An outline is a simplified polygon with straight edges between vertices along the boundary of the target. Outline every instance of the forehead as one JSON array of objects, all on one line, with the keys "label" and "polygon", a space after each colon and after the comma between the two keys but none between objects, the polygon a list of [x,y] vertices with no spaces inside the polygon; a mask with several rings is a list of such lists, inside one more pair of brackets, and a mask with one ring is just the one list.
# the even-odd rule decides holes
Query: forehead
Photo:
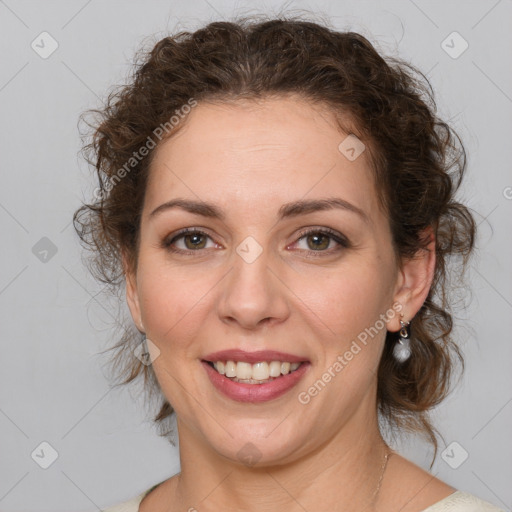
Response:
[{"label": "forehead", "polygon": [[[340,131],[333,113],[294,96],[256,101],[240,101],[229,103],[200,103],[188,114],[184,124],[178,132],[158,146],[151,168],[146,203],[169,200],[173,196],[183,196],[216,202],[226,206],[242,201],[247,205],[252,203],[255,208],[268,207],[277,210],[280,204],[302,198],[341,197],[354,203],[369,214],[376,208],[376,195],[367,152],[363,150],[357,158],[347,158],[354,155],[346,152],[348,134]],[[358,152],[365,147],[359,142]]]}]

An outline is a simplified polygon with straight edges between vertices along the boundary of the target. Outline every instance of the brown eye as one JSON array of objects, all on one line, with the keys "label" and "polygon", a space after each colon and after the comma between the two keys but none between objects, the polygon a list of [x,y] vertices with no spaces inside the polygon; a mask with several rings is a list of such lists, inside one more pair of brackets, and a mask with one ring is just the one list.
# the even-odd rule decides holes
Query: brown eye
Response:
[{"label": "brown eye", "polygon": [[186,248],[191,250],[200,249],[204,248],[206,244],[206,238],[203,234],[199,233],[191,234],[183,235],[182,237],[185,243]]},{"label": "brown eye", "polygon": [[[186,229],[163,241],[162,246],[169,251],[178,253],[197,252],[201,250],[216,246],[210,236],[202,231],[195,229]],[[210,245],[208,246],[209,241],[210,241]]]},{"label": "brown eye", "polygon": [[345,236],[339,233],[326,228],[322,229],[311,229],[302,232],[299,239],[294,244],[298,249],[303,250],[311,254],[316,253],[319,255],[323,253],[330,254],[337,252],[345,248],[350,248],[351,244]]},{"label": "brown eye", "polygon": [[328,248],[330,243],[331,237],[324,235],[326,234],[317,233],[316,234],[308,235],[307,237],[308,247],[312,250],[323,250]]}]

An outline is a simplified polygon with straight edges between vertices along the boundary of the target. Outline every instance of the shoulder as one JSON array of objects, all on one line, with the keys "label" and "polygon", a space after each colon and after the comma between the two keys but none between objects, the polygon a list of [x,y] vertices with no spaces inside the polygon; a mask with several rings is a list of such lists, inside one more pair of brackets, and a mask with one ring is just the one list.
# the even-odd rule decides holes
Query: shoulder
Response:
[{"label": "shoulder", "polygon": [[424,512],[504,512],[503,510],[485,501],[484,501],[473,495],[462,491],[456,491],[439,502],[425,509]]},{"label": "shoulder", "polygon": [[394,452],[389,460],[388,471],[383,480],[382,499],[383,511],[388,512],[398,510],[406,512],[502,512],[500,509],[468,493],[457,490],[415,464]]}]

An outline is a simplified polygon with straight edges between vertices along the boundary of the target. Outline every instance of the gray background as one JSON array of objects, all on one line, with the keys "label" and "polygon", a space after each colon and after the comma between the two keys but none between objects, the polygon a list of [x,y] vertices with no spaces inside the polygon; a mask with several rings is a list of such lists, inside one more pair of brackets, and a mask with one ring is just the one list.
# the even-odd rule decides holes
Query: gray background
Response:
[{"label": "gray background", "polygon": [[[148,36],[163,37],[169,31],[184,28],[193,29],[208,21],[257,12],[277,12],[281,2],[266,2],[253,9],[248,1],[230,3],[223,0],[151,1],[0,1],[1,67],[0,71],[1,153],[0,223],[2,238],[0,260],[0,345],[0,511],[88,511],[123,501],[179,471],[178,453],[152,428],[138,388],[111,389],[100,352],[112,341],[110,310],[100,286],[91,279],[81,262],[81,250],[69,220],[84,197],[90,197],[93,183],[86,165],[79,157],[78,115],[86,109],[99,106],[109,86],[123,81],[135,50]],[[457,488],[471,492],[509,511],[512,505],[512,453],[510,435],[512,412],[511,359],[512,291],[511,255],[512,181],[511,171],[512,53],[512,1],[401,1],[347,1],[289,2],[285,7],[321,12],[337,26],[362,32],[384,52],[403,56],[426,72],[436,91],[440,115],[449,120],[464,139],[469,155],[469,170],[462,197],[475,210],[480,229],[477,253],[468,275],[472,298],[469,308],[458,313],[456,335],[467,357],[467,371],[455,393],[434,414],[448,447],[444,459],[440,455],[431,472]],[[400,451],[417,463],[428,468],[430,450],[416,438],[402,441]],[[30,455],[45,440],[58,452],[58,459],[47,469],[42,469]],[[56,51],[44,60],[30,45],[45,30],[59,43]],[[441,44],[455,30],[470,44],[458,58],[448,55]],[[446,43],[459,51],[462,40]]]}]

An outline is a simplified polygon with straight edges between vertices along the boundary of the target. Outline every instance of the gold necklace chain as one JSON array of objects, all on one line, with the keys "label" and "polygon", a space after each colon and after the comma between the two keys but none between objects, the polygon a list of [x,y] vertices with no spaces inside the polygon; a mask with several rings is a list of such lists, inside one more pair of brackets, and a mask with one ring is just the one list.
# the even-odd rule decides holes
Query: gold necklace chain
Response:
[{"label": "gold necklace chain", "polygon": [[372,497],[372,505],[374,506],[378,496],[386,469],[389,458],[393,453],[394,452],[388,451],[384,456],[384,460],[381,469],[381,471],[377,487]]}]

